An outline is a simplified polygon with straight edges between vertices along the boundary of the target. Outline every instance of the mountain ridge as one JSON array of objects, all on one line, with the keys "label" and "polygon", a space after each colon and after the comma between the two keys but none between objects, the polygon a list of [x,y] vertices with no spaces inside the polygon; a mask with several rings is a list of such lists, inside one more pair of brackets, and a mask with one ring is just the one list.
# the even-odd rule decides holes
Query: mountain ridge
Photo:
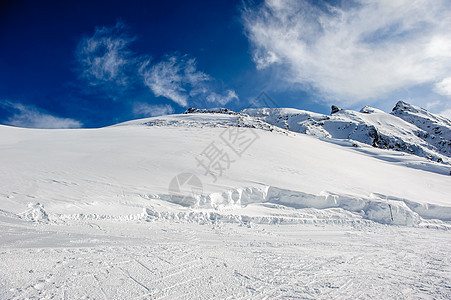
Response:
[{"label": "mountain ridge", "polygon": [[190,108],[183,114],[223,114],[234,115],[243,118],[247,116],[282,129],[288,131],[310,135],[323,139],[336,139],[360,142],[378,148],[398,151],[416,155],[430,160],[449,165],[451,164],[451,121],[441,116],[431,113],[424,109],[407,103],[399,100],[390,114],[367,105],[359,111],[347,110],[332,106],[331,116],[292,108],[249,108],[236,112],[224,108],[204,109]]}]

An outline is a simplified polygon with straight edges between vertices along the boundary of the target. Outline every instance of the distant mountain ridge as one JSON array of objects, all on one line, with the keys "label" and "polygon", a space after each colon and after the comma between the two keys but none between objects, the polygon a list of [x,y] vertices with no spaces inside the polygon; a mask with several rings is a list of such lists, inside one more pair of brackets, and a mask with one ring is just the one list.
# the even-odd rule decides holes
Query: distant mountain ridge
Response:
[{"label": "distant mountain ridge", "polygon": [[359,111],[340,109],[333,105],[331,116],[292,108],[250,108],[237,112],[222,108],[210,109],[202,109],[190,108],[184,114],[208,113],[223,114],[231,114],[239,116],[249,116],[257,121],[264,122],[289,131],[311,135],[324,139],[346,139],[366,144],[383,149],[390,149],[420,156],[440,163],[451,164],[451,121],[438,115],[433,114],[422,108],[404,102],[399,100],[390,114],[367,105]]},{"label": "distant mountain ridge", "polygon": [[393,109],[392,114],[410,123],[415,125],[426,133],[423,137],[428,143],[432,145],[441,153],[451,158],[451,120],[438,115],[433,114],[424,109],[414,106],[400,100]]}]

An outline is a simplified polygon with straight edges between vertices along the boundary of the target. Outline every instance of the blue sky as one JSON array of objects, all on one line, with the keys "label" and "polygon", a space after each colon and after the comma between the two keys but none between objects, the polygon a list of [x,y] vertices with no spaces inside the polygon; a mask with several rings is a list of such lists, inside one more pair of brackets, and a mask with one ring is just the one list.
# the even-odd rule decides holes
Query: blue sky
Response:
[{"label": "blue sky", "polygon": [[367,104],[389,111],[399,99],[447,116],[451,115],[451,1],[390,0],[324,1],[295,0],[237,1],[130,1],[3,1],[0,7],[0,123],[17,126],[44,128],[100,127],[132,119],[184,111],[189,107],[225,107],[236,110],[247,107],[250,101],[264,91],[281,107],[291,107],[329,114],[331,104],[351,109],[359,109]]}]

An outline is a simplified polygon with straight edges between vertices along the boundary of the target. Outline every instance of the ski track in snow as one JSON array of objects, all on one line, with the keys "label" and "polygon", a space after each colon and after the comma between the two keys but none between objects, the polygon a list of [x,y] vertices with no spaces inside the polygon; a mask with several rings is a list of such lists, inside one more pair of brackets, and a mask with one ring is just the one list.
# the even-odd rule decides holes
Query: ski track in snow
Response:
[{"label": "ski track in snow", "polygon": [[370,226],[328,225],[274,225],[212,224],[206,225],[159,221],[149,222],[100,220],[93,222],[74,222],[63,225],[32,223],[10,218],[3,218],[0,253],[0,299],[7,299],[185,299],[190,298],[267,299],[386,298],[422,298],[449,299],[451,295],[450,232],[445,230],[392,226],[377,224]]}]

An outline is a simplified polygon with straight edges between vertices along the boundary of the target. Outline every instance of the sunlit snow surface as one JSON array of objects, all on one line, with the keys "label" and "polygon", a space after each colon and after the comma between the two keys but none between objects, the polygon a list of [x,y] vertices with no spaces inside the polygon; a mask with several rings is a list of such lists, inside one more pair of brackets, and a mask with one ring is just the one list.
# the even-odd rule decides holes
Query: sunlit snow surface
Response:
[{"label": "sunlit snow surface", "polygon": [[447,299],[451,298],[450,275],[450,233],[442,230],[380,225],[267,225],[255,224],[248,226],[233,224],[202,225],[175,222],[89,221],[70,222],[64,225],[36,224],[7,220],[1,217],[0,279],[0,299],[42,298],[49,299],[230,299],[328,299],[332,298],[349,299],[361,298],[382,299]]},{"label": "sunlit snow surface", "polygon": [[[324,140],[286,130],[248,116],[233,114],[186,114],[138,120],[103,129],[59,130],[33,130],[0,126],[0,242],[0,298],[162,298],[266,298],[394,297],[451,298],[450,273],[451,183],[450,166],[405,153],[379,149],[354,141],[331,139]],[[213,151],[219,152],[221,171],[214,167],[208,172],[202,165]],[[192,174],[201,184],[182,184],[180,174]],[[182,188],[175,194],[173,183],[176,178]]]}]

